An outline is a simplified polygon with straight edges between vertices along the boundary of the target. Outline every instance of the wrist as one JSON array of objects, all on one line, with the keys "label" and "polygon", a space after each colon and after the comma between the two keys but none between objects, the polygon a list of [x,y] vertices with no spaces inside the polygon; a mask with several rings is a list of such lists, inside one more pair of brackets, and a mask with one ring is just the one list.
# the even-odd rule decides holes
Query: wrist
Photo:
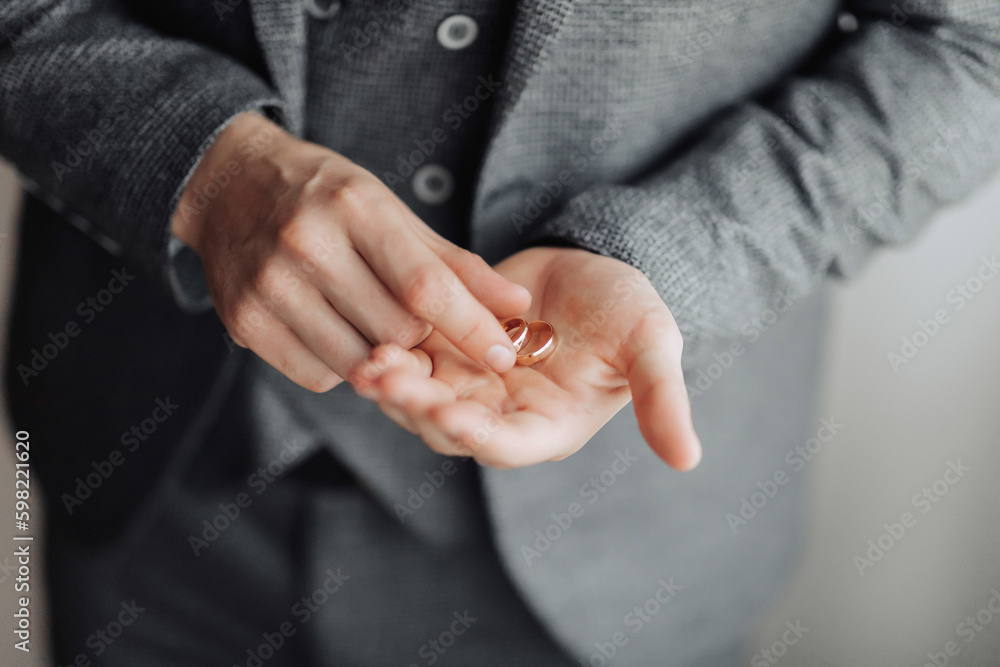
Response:
[{"label": "wrist", "polygon": [[206,221],[210,218],[213,207],[232,183],[247,171],[248,162],[262,153],[267,146],[277,138],[295,140],[278,126],[257,112],[245,112],[234,118],[215,138],[198,163],[185,186],[171,220],[170,230],[172,235],[200,254]]}]

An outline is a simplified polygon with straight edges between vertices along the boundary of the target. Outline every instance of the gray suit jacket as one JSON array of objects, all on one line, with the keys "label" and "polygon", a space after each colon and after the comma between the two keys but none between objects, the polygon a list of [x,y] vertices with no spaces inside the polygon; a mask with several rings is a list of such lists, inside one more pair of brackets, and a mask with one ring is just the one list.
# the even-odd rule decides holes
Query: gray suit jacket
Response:
[{"label": "gray suit jacket", "polygon": [[[509,44],[501,92],[470,221],[473,249],[494,261],[529,243],[567,242],[626,261],[647,273],[674,314],[685,338],[685,364],[707,456],[699,471],[682,477],[661,468],[643,448],[629,414],[618,417],[583,450],[567,461],[512,473],[485,472],[485,486],[502,556],[515,583],[564,645],[584,659],[614,641],[622,664],[659,664],[667,645],[675,662],[702,651],[685,637],[707,620],[722,637],[743,632],[743,611],[761,608],[792,561],[801,475],[789,451],[821,428],[810,411],[822,303],[806,297],[827,275],[851,275],[876,246],[908,240],[935,209],[966,194],[1000,159],[1000,6],[993,0],[856,0],[847,4],[860,21],[858,31],[838,34],[833,0],[675,1],[521,0]],[[208,3],[180,2],[154,7],[109,0],[84,3],[13,0],[0,9],[0,151],[65,215],[173,289],[185,281],[185,263],[172,262],[167,225],[180,191],[202,152],[230,118],[247,109],[263,109],[296,133],[303,129],[305,15],[293,0],[249,0],[217,24]],[[345,437],[341,455],[372,488],[386,490],[396,464],[390,452],[368,452]],[[779,469],[792,479],[742,526],[728,518]],[[742,356],[726,352],[733,340],[745,343]],[[799,303],[784,313],[783,299]]]}]

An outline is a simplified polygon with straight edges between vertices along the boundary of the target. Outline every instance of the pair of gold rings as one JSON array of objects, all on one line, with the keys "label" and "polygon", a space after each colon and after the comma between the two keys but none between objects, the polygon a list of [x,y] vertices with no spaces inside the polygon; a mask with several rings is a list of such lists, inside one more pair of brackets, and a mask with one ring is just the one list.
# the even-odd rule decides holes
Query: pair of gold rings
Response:
[{"label": "pair of gold rings", "polygon": [[557,336],[551,324],[540,320],[529,323],[521,318],[512,318],[505,321],[503,325],[517,352],[516,364],[525,366],[535,364],[550,356],[557,346]]}]

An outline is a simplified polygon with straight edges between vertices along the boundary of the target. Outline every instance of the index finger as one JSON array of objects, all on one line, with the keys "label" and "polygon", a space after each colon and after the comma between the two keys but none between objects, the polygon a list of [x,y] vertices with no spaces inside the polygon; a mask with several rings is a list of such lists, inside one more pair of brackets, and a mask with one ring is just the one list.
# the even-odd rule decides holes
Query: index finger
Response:
[{"label": "index finger", "polygon": [[407,224],[382,226],[384,231],[372,234],[370,229],[352,239],[355,247],[393,294],[409,311],[428,322],[464,354],[496,372],[505,372],[515,364],[516,351],[509,337],[496,317],[472,295],[462,281],[426,244]]}]

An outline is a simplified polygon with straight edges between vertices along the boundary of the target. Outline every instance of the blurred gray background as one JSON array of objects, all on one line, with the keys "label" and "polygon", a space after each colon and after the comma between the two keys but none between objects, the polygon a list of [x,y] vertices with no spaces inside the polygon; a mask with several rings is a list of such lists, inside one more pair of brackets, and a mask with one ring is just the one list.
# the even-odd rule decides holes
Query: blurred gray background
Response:
[{"label": "blurred gray background", "polygon": [[[943,214],[912,246],[880,253],[860,278],[835,288],[835,310],[825,356],[826,373],[821,413],[845,425],[802,471],[812,477],[809,543],[800,569],[792,574],[783,599],[760,624],[745,664],[813,667],[927,665],[932,653],[949,665],[985,667],[1000,664],[1000,615],[987,611],[994,589],[1000,592],[1000,487],[995,474],[1000,464],[1000,278],[988,282],[960,311],[946,301],[949,290],[975,276],[984,256],[1000,255],[1000,179],[996,179],[963,204]],[[37,587],[41,582],[40,559],[33,562],[34,633],[30,657],[12,648],[11,620],[14,609],[13,575],[0,581],[0,665],[50,665],[45,649],[44,610]],[[0,320],[5,321],[4,306],[10,282],[17,190],[13,174],[0,163]],[[0,538],[9,545],[13,529],[9,501],[13,496],[11,438],[14,428],[0,415]],[[910,362],[893,371],[886,357],[940,308],[946,308],[952,317]],[[914,512],[916,521],[862,577],[853,561],[886,531],[882,524],[897,522],[904,511]],[[941,478],[950,460],[970,468],[925,515],[914,509],[911,498]],[[802,637],[791,647],[783,643],[786,623],[799,624]],[[951,656],[944,655],[948,642],[955,642]]]}]

